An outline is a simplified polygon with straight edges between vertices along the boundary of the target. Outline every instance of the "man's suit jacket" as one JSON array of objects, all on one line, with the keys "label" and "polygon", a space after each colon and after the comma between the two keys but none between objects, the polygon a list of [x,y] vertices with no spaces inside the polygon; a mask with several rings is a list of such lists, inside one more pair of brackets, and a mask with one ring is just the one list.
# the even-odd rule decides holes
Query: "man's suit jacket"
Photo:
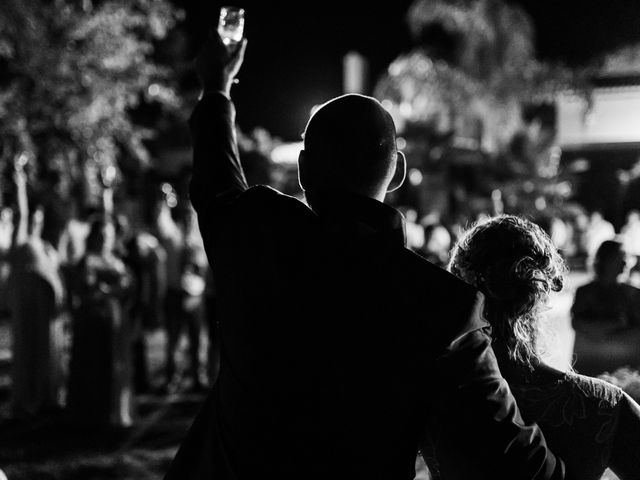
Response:
[{"label": "man's suit jacket", "polygon": [[405,248],[403,218],[395,209],[369,198],[341,192],[321,192],[311,209],[300,201],[264,186],[248,188],[241,167],[235,139],[233,104],[221,94],[206,96],[195,110],[191,124],[195,144],[191,195],[215,279],[220,320],[221,362],[219,378],[173,464],[167,478],[272,479],[413,479],[415,457],[421,443],[434,442],[440,451],[463,460],[443,463],[461,465],[460,475],[473,469],[478,478],[493,478],[507,470],[512,478],[562,478],[562,465],[549,453],[537,426],[524,426],[504,380],[500,376],[481,315],[481,295],[473,288]]}]

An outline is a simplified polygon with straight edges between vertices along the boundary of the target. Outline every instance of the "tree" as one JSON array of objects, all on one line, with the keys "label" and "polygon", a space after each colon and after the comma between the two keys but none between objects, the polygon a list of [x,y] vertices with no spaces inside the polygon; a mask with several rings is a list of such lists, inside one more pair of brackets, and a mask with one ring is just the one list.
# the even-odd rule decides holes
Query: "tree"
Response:
[{"label": "tree", "polygon": [[[416,45],[412,51],[399,57],[389,66],[387,74],[378,82],[374,93],[392,113],[401,132],[418,132],[427,158],[417,161],[444,168],[442,157],[463,164],[475,164],[473,175],[492,177],[487,165],[508,150],[515,135],[525,128],[525,106],[553,101],[556,92],[576,87],[581,76],[561,65],[551,65],[538,60],[535,55],[533,23],[522,9],[498,0],[415,0],[408,11],[407,20]],[[491,188],[493,178],[475,183]],[[449,190],[462,193],[467,187],[460,189],[450,183]],[[463,175],[470,175],[471,168],[465,168]],[[453,175],[449,175],[449,182],[457,182]],[[545,156],[553,145],[548,145]]]},{"label": "tree", "polygon": [[416,0],[411,6],[407,16],[409,27],[417,44],[414,50],[396,59],[376,87],[376,97],[389,100],[396,105],[401,124],[407,121],[432,121],[439,116],[441,128],[453,130],[464,136],[465,123],[473,124],[472,119],[482,119],[481,144],[487,151],[495,152],[503,148],[522,124],[522,106],[528,103],[551,99],[556,91],[567,88],[573,81],[573,73],[564,67],[545,64],[535,58],[534,28],[527,14],[518,7],[508,5],[499,0]]},{"label": "tree", "polygon": [[0,22],[0,165],[5,171],[18,155],[29,160],[30,183],[41,189],[53,187],[59,198],[68,198],[76,186],[87,183],[94,192],[99,189],[103,172],[116,173],[119,161],[126,159],[145,164],[150,161],[145,141],[151,137],[152,131],[132,121],[130,113],[143,102],[159,103],[165,109],[177,109],[180,104],[173,88],[171,71],[153,60],[154,44],[164,38],[182,15],[165,0],[107,0],[93,3],[89,0],[4,0]]}]

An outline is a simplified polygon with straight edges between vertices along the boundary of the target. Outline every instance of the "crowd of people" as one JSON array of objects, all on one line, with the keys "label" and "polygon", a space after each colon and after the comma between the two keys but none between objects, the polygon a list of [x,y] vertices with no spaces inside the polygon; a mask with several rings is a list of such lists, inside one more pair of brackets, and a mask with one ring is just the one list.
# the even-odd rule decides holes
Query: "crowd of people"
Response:
[{"label": "crowd of people", "polygon": [[[640,257],[640,212],[632,209],[627,215],[626,222],[617,230],[611,222],[605,219],[600,211],[588,211],[582,207],[564,216],[556,215],[548,215],[544,210],[527,216],[546,231],[572,269],[584,271],[593,267],[597,251],[604,241],[613,240],[620,241],[631,262],[629,273],[631,282],[638,284],[637,271],[635,267],[635,260]],[[430,213],[419,219],[416,209],[411,206],[400,207],[405,215],[408,247],[435,263],[442,266],[447,264],[451,250],[456,241],[470,224],[482,221],[494,216],[496,212],[480,212],[473,218],[461,218],[454,221],[442,221],[440,216]]]},{"label": "crowd of people", "polygon": [[[211,346],[215,341],[215,291],[193,208],[177,208],[175,191],[169,183],[159,184],[154,200],[148,206],[133,198],[113,200],[113,188],[105,187],[101,205],[89,209],[76,208],[68,212],[31,194],[24,165],[17,161],[14,176],[16,196],[15,208],[3,208],[0,229],[2,248],[0,259],[2,309],[11,324],[11,408],[14,416],[27,418],[58,411],[76,425],[102,427],[126,427],[132,425],[136,416],[136,398],[140,393],[166,395],[183,391],[204,392],[216,375],[216,356]],[[159,367],[150,350],[149,332],[163,331],[165,350]],[[181,353],[183,334],[188,338],[186,354]]]},{"label": "crowd of people", "polygon": [[[5,309],[12,321],[12,404],[15,414],[32,414],[65,407],[79,422],[130,426],[135,416],[135,394],[154,392],[166,395],[186,388],[203,393],[217,374],[215,308],[215,290],[193,208],[175,208],[175,190],[167,183],[159,185],[157,199],[147,210],[138,200],[130,199],[113,206],[106,189],[103,208],[73,214],[65,221],[56,209],[28,198],[27,177],[18,162],[14,177],[17,192],[15,209],[3,208],[0,219],[0,279]],[[640,325],[640,251],[640,213],[631,210],[619,232],[597,211],[576,215],[567,220],[556,218],[539,222],[566,262],[577,270],[593,269],[594,280],[578,288],[572,308],[573,327],[578,331],[576,347],[580,360],[613,338],[623,341]],[[467,226],[490,220],[489,212],[456,224],[445,224],[432,214],[419,219],[415,209],[401,206],[406,225],[407,247],[438,266],[446,267],[456,242],[463,236]],[[161,380],[151,381],[147,333],[160,328],[166,336]],[[578,361],[579,372],[597,375],[610,366],[599,359],[594,363]],[[187,334],[187,355],[177,356],[180,339]],[[637,358],[632,344],[628,342],[630,350],[627,360]]]}]

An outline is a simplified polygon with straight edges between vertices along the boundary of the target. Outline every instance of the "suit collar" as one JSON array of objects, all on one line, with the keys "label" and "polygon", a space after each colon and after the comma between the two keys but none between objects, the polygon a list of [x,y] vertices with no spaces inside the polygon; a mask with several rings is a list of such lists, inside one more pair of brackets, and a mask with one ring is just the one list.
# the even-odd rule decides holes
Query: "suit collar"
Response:
[{"label": "suit collar", "polygon": [[312,209],[322,220],[337,224],[360,237],[374,237],[380,240],[402,246],[406,246],[406,238],[404,218],[400,212],[394,208],[379,201],[369,197],[349,192],[336,190],[327,190],[314,193]]}]

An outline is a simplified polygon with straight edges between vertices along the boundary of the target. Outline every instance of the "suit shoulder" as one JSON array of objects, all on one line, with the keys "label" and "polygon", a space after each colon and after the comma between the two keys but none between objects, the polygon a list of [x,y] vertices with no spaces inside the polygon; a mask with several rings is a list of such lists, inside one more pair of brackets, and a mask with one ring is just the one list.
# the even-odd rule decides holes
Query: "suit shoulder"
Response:
[{"label": "suit shoulder", "polygon": [[249,203],[253,209],[267,209],[271,210],[274,208],[299,210],[299,212],[312,213],[311,209],[305,205],[302,201],[294,197],[285,194],[267,185],[257,185],[251,187],[241,194],[237,201],[240,206],[245,206]]},{"label": "suit shoulder", "polygon": [[412,277],[423,280],[422,282],[427,283],[433,288],[458,296],[467,295],[474,298],[478,292],[476,288],[457,277],[445,269],[432,263],[409,249],[404,248],[400,254],[402,261],[403,268],[410,272]]},{"label": "suit shoulder", "polygon": [[[250,188],[244,192],[236,199],[234,207],[234,216],[249,229],[250,224],[257,228],[265,227],[270,231],[277,226],[284,228],[305,228],[305,225],[313,225],[318,216],[304,203],[296,198],[282,193],[271,187],[263,185],[257,185]],[[250,222],[245,221],[250,218]]]}]

